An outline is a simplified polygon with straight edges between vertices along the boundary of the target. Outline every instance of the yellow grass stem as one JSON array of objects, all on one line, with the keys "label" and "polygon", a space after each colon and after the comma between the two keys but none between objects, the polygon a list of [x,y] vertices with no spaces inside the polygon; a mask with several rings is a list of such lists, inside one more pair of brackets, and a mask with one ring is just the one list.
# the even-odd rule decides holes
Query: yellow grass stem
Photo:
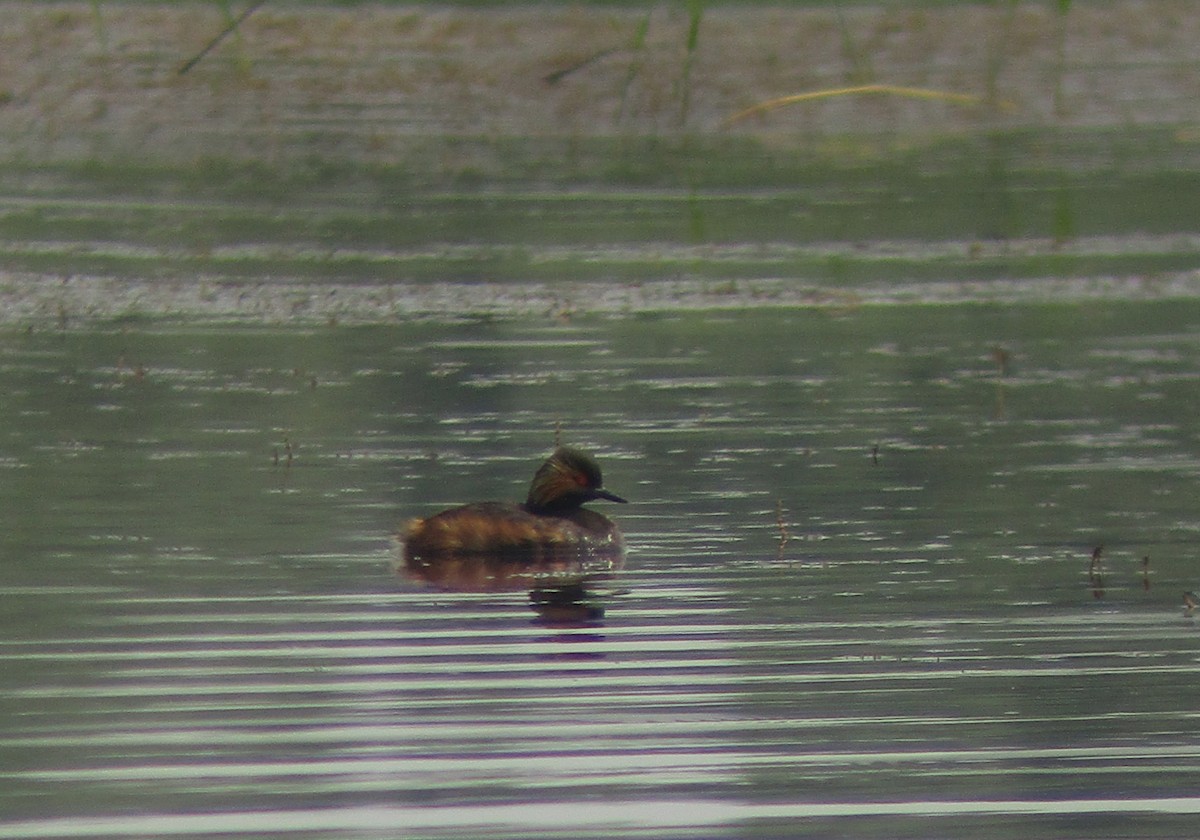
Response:
[{"label": "yellow grass stem", "polygon": [[[748,117],[767,112],[789,105],[841,96],[860,94],[882,94],[945,102],[962,105],[976,106],[985,104],[985,98],[976,95],[929,89],[875,83],[871,84],[813,91],[765,100],[734,114],[722,123],[722,127],[727,127]],[[1003,110],[1015,110],[1016,105],[1008,101],[1001,101],[996,104]]]}]

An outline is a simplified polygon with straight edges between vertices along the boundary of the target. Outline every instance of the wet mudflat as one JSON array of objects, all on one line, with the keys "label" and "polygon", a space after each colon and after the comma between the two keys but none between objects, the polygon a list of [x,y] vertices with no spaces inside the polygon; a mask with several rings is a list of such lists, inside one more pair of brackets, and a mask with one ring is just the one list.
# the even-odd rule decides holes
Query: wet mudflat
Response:
[{"label": "wet mudflat", "polygon": [[[644,836],[852,832],[857,836],[1012,836],[1015,829],[1059,836],[1174,836],[1195,817],[1194,678],[1199,629],[1180,599],[1196,583],[1194,486],[1200,462],[1192,413],[1200,339],[1200,306],[1176,303],[991,306],[908,306],[556,320],[471,320],[376,327],[44,330],[6,333],[0,350],[4,408],[4,808],[7,836],[209,836],[229,831],[296,836]],[[446,592],[394,574],[388,534],[406,518],[479,497],[519,498],[557,433],[600,457],[607,485],[633,501],[609,506],[631,546],[624,571],[591,587],[587,620],[538,615],[525,593]]]}]

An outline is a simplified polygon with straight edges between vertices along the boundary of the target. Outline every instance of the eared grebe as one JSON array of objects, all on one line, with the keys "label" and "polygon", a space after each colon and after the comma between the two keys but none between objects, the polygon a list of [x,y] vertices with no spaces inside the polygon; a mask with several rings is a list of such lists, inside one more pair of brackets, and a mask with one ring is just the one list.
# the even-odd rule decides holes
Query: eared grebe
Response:
[{"label": "eared grebe", "polygon": [[623,551],[623,540],[617,525],[604,516],[581,506],[597,498],[622,503],[627,501],[603,489],[601,472],[595,460],[588,454],[577,449],[560,446],[536,471],[525,504],[490,502],[474,503],[444,511],[428,518],[412,520],[399,536],[404,544],[404,559],[411,568],[415,562],[425,565],[444,557],[462,557],[471,555],[514,556],[530,561],[543,561],[576,554],[615,553]]}]

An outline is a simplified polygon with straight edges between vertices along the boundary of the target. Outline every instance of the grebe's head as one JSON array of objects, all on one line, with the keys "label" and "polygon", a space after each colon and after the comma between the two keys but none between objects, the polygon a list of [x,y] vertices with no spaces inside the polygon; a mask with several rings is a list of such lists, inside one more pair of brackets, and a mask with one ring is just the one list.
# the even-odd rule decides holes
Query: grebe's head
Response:
[{"label": "grebe's head", "polygon": [[526,509],[534,513],[561,513],[568,512],[591,500],[602,499],[622,503],[627,501],[603,489],[601,471],[595,460],[587,452],[567,447],[560,447],[542,465],[535,474],[525,505]]}]

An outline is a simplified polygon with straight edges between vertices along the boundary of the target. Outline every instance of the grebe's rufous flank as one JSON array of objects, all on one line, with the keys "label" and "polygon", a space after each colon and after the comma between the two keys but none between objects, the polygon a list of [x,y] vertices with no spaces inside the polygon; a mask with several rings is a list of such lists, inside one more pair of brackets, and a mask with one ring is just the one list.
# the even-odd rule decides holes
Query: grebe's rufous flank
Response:
[{"label": "grebe's rufous flank", "polygon": [[525,503],[478,502],[447,510],[427,518],[411,520],[401,533],[406,563],[444,556],[481,555],[519,555],[534,561],[571,553],[618,552],[623,549],[623,539],[617,526],[605,516],[581,506],[587,502],[600,499],[621,503],[627,501],[603,489],[601,472],[594,458],[584,451],[561,446],[536,471]]}]

